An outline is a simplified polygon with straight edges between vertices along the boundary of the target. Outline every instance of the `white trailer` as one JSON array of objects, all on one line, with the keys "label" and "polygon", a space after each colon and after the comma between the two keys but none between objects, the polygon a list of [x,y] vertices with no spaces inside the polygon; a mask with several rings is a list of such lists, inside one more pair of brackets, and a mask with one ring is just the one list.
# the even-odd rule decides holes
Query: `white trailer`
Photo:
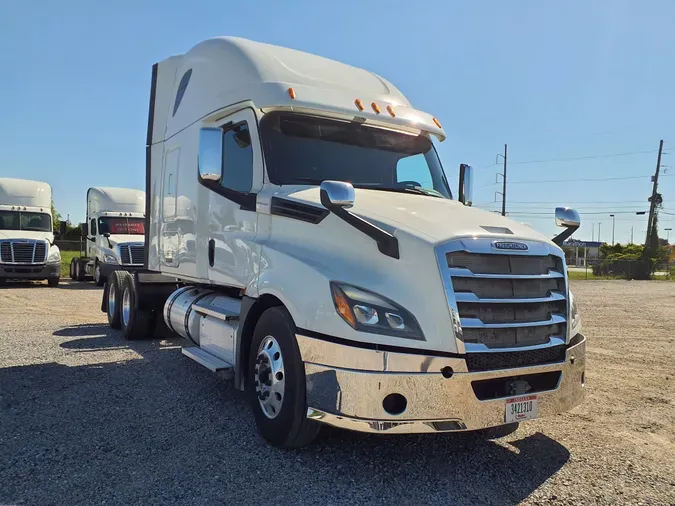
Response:
[{"label": "white trailer", "polygon": [[51,210],[52,200],[52,189],[48,183],[28,180],[8,178],[0,178],[0,285],[4,285],[7,280],[47,280],[49,286],[55,287],[59,284],[61,268],[61,258],[59,248],[53,244],[54,238]]},{"label": "white trailer", "polygon": [[296,447],[311,442],[322,424],[380,433],[440,432],[485,429],[566,411],[583,400],[586,342],[569,286],[560,243],[579,226],[578,212],[563,207],[556,210],[556,222],[567,229],[552,241],[526,225],[471,207],[471,166],[461,165],[458,195],[454,199],[433,144],[447,136],[436,118],[415,108],[394,85],[373,73],[306,53],[237,38],[221,37],[202,42],[183,55],[171,57],[153,66],[146,158],[146,268],[132,275],[118,272],[108,280],[101,308],[128,339],[146,337],[159,318],[188,341],[182,353],[210,369],[233,377],[235,387],[247,391],[258,428],[266,440],[279,447]]},{"label": "white trailer", "polygon": [[87,192],[87,206],[86,221],[82,225],[82,233],[85,240],[85,250],[80,258],[74,258],[71,263],[70,274],[72,279],[80,281],[93,278],[97,286],[102,286],[114,270],[132,271],[143,267],[145,236],[145,192],[135,189],[108,187],[91,187]]}]

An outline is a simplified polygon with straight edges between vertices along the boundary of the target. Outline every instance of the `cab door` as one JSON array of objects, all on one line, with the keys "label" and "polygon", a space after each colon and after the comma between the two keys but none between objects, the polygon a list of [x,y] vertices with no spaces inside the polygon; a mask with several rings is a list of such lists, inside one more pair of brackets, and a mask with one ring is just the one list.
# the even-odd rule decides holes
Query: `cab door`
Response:
[{"label": "cab door", "polygon": [[251,109],[245,109],[226,117],[217,128],[203,128],[200,133],[199,164],[199,182],[209,190],[208,220],[199,227],[207,242],[203,260],[208,264],[207,276],[211,282],[221,285],[240,287],[247,287],[257,272],[255,266],[260,248],[255,242],[257,231],[256,196],[263,183],[263,160],[255,116]]}]

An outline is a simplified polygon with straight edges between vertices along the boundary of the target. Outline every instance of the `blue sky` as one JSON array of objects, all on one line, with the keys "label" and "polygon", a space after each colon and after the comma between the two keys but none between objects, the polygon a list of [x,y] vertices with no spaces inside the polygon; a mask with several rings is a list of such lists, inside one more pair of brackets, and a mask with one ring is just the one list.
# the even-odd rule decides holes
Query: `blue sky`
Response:
[{"label": "blue sky", "polygon": [[[438,147],[449,179],[456,189],[458,164],[466,161],[478,168],[475,200],[481,208],[495,209],[495,156],[509,144],[507,207],[513,217],[549,234],[556,233],[551,212],[556,205],[570,205],[581,210],[583,225],[575,237],[590,240],[601,222],[602,240],[611,241],[611,212],[616,214],[616,241],[628,241],[632,225],[636,242],[643,242],[647,217],[632,214],[647,207],[659,138],[666,140],[665,173],[660,186],[667,212],[675,212],[675,92],[675,29],[675,2],[667,0],[644,2],[621,0],[549,2],[533,1],[447,2],[352,1],[330,2],[135,1],[93,2],[89,0],[37,1],[0,2],[0,175],[45,180],[52,184],[57,208],[74,222],[83,220],[86,188],[98,185],[144,187],[144,148],[151,65],[167,56],[184,52],[205,37],[235,35],[303,50],[369,69],[391,80],[419,108],[432,113],[442,121],[449,138]],[[675,216],[661,215],[661,229],[674,225]],[[576,160],[521,163],[593,156],[600,157]],[[586,180],[611,177],[635,179]]]}]

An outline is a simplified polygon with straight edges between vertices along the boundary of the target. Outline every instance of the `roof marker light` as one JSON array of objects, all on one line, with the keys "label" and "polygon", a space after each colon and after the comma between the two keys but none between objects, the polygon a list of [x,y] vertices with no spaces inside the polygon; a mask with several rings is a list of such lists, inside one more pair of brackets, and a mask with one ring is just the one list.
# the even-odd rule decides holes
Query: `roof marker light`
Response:
[{"label": "roof marker light", "polygon": [[395,117],[395,113],[393,107],[390,105],[388,105],[386,109],[392,117]]},{"label": "roof marker light", "polygon": [[296,98],[296,94],[294,89],[291,87],[289,87],[288,90],[289,97],[292,99],[294,99]]},{"label": "roof marker light", "polygon": [[437,127],[442,129],[441,122],[440,124],[439,120],[434,117],[433,120],[433,121],[436,125]]},{"label": "roof marker light", "polygon": [[374,102],[371,105],[372,108],[375,113],[380,114],[380,109],[378,105]]},{"label": "roof marker light", "polygon": [[355,102],[356,107],[361,111],[365,110],[364,109],[364,106],[362,101],[360,99],[356,99]]}]

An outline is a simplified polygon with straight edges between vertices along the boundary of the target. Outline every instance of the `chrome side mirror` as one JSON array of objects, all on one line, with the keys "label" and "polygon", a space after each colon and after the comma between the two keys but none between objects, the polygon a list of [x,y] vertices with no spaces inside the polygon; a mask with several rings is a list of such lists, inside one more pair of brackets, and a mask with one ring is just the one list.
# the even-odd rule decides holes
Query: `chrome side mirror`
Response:
[{"label": "chrome side mirror", "polygon": [[222,153],[223,133],[221,129],[217,128],[200,128],[199,140],[198,163],[199,177],[203,180],[216,182],[221,180],[222,174]]},{"label": "chrome side mirror", "polygon": [[331,207],[350,208],[353,206],[355,198],[354,186],[350,182],[336,181],[323,181],[320,186],[320,191],[321,203],[327,208]]},{"label": "chrome side mirror", "polygon": [[574,209],[561,207],[557,207],[555,210],[555,216],[556,226],[561,227],[580,227],[580,217],[578,212]]},{"label": "chrome side mirror", "polygon": [[570,237],[580,226],[580,218],[579,214],[575,209],[559,207],[555,209],[555,217],[556,225],[560,227],[565,227],[565,230],[551,240],[559,246],[562,247],[564,241]]},{"label": "chrome side mirror", "polygon": [[472,206],[473,188],[473,168],[468,164],[460,164],[459,173],[458,200],[467,206]]}]

